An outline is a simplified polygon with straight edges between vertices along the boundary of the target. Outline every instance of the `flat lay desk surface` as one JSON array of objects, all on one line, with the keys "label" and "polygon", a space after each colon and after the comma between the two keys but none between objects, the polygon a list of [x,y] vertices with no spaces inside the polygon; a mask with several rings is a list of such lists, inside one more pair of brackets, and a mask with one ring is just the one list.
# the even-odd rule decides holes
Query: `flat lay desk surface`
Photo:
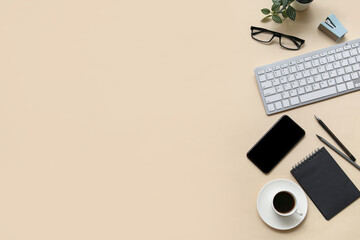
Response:
[{"label": "flat lay desk surface", "polygon": [[[299,13],[296,22],[288,20],[281,24],[259,22],[262,17],[260,9],[271,5],[271,0],[251,1],[211,1],[199,0],[167,1],[163,0],[118,1],[108,0],[96,1],[74,0],[40,1],[2,1],[0,9],[0,239],[127,239],[185,240],[286,239],[344,239],[360,236],[359,226],[360,204],[356,202],[329,221],[325,220],[310,199],[308,213],[303,223],[295,229],[284,232],[273,230],[260,219],[256,207],[257,194],[263,185],[272,180],[282,178],[295,181],[290,172],[291,167],[314,149],[323,145],[314,134],[331,139],[314,119],[314,114],[323,119],[360,162],[360,91],[286,112],[292,118],[306,131],[306,136],[269,175],[265,175],[246,158],[246,153],[282,114],[266,116],[253,73],[255,67],[332,45],[336,43],[317,29],[318,24],[333,12],[349,31],[344,40],[360,38],[358,19],[359,1],[315,0],[306,11]],[[263,27],[303,38],[307,43],[298,51],[288,51],[280,48],[277,42],[265,46],[250,38],[250,25]],[[360,172],[329,149],[332,155],[356,186],[360,189]]]}]

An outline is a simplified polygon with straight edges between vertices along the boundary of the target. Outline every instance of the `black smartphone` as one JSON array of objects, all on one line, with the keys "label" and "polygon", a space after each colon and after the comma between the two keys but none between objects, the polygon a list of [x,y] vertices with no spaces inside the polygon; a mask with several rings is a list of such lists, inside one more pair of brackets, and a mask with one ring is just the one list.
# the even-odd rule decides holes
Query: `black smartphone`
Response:
[{"label": "black smartphone", "polygon": [[247,154],[247,156],[259,169],[265,173],[269,173],[301,139],[305,135],[305,131],[287,115],[285,115],[280,118],[256,144],[251,148]]}]

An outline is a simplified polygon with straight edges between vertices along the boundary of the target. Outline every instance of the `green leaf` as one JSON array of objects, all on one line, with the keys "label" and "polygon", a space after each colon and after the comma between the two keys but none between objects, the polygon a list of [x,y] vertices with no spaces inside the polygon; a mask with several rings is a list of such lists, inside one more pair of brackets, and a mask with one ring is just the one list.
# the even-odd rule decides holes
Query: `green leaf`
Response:
[{"label": "green leaf", "polygon": [[266,15],[270,13],[270,10],[268,8],[264,8],[260,10],[262,11],[261,12]]},{"label": "green leaf", "polygon": [[273,11],[277,11],[280,7],[281,6],[280,3],[274,3],[272,6],[271,10]]},{"label": "green leaf", "polygon": [[272,18],[274,22],[278,23],[282,23],[282,21],[280,17],[276,15],[272,15]]},{"label": "green leaf", "polygon": [[289,0],[282,0],[283,9],[284,8],[286,8],[289,2]]},{"label": "green leaf", "polygon": [[275,4],[281,4],[282,0],[273,0],[271,1]]},{"label": "green leaf", "polygon": [[272,15],[269,15],[260,20],[263,22],[267,21],[267,19],[268,21],[271,16],[272,18]]},{"label": "green leaf", "polygon": [[282,14],[283,18],[286,19],[288,17],[286,11],[283,11]]},{"label": "green leaf", "polygon": [[289,6],[286,11],[288,17],[293,21],[295,21],[296,17],[296,12],[294,8],[290,6]]}]

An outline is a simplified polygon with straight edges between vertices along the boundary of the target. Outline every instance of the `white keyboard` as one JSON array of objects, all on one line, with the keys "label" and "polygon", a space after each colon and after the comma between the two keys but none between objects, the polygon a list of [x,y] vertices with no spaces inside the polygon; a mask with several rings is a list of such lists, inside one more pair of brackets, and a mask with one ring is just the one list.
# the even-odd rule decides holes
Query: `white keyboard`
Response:
[{"label": "white keyboard", "polygon": [[298,107],[355,91],[360,90],[360,38],[355,40],[335,45],[324,49],[301,55],[285,60],[259,67],[254,70],[266,113],[269,115]]}]

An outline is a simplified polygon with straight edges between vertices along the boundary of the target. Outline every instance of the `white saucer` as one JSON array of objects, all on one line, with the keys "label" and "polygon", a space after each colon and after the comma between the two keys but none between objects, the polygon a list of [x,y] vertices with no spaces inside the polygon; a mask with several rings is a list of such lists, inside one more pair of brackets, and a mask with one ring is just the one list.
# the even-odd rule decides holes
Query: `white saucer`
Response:
[{"label": "white saucer", "polygon": [[[300,186],[293,182],[285,179],[278,179],[272,181],[268,183],[263,187],[259,193],[257,201],[257,206],[258,212],[263,221],[270,226],[276,229],[281,230],[288,230],[293,228],[299,225],[303,221],[306,216],[308,208],[307,200],[306,196],[304,192],[300,187]],[[293,193],[297,199],[298,209],[303,215],[294,214],[286,217],[276,214],[272,207],[272,201],[275,194],[280,190],[287,190]]]}]

